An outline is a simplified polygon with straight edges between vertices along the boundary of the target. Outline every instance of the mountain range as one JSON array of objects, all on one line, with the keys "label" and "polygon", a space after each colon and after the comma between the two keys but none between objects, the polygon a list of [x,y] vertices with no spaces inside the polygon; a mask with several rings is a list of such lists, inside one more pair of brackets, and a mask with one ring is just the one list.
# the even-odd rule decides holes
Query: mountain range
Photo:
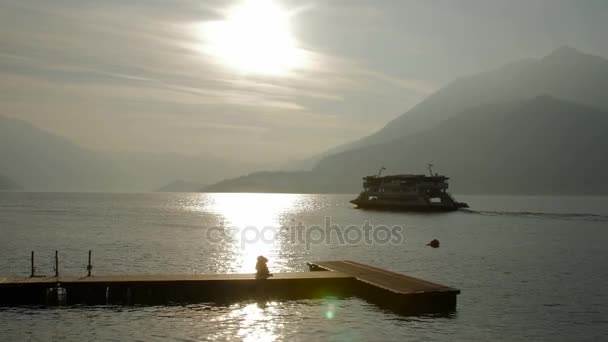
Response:
[{"label": "mountain range", "polygon": [[381,166],[387,167],[389,173],[423,173],[428,162],[437,165],[437,171],[452,178],[451,184],[455,192],[465,193],[570,194],[608,194],[608,180],[603,176],[608,170],[608,59],[586,54],[569,47],[561,47],[543,58],[521,60],[496,69],[457,79],[429,96],[411,110],[391,121],[379,131],[355,141],[335,148],[316,158],[318,162],[310,172],[259,172],[220,182],[204,189],[210,191],[342,192],[353,193],[359,190],[362,176],[376,173]]},{"label": "mountain range", "polygon": [[101,189],[110,189],[115,190],[119,188],[115,182],[123,177],[111,163],[100,154],[81,147],[65,139],[38,128],[26,121],[4,117],[0,117],[0,173],[18,183],[26,189],[34,189],[40,191],[52,191],[56,190],[69,191],[83,191]]},{"label": "mountain range", "polygon": [[376,173],[384,165],[390,173],[424,173],[428,163],[436,164],[436,171],[451,177],[452,190],[459,193],[568,194],[608,194],[608,180],[603,177],[608,172],[608,60],[564,46],[541,58],[520,60],[496,69],[456,79],[426,98],[412,109],[391,121],[377,132],[311,157],[281,171],[271,166],[262,171],[259,165],[205,155],[183,155],[175,153],[126,152],[103,152],[84,147],[19,119],[0,116],[0,190],[55,191],[165,191],[343,193],[353,193],[359,190],[362,176]]},{"label": "mountain range", "polygon": [[9,191],[20,190],[21,186],[12,180],[7,177],[0,175],[0,191]]},{"label": "mountain range", "polygon": [[206,187],[199,183],[189,181],[179,180],[175,180],[163,186],[156,190],[156,192],[195,192],[199,189]]},{"label": "mountain range", "polygon": [[49,132],[23,120],[0,116],[0,176],[0,184],[8,188],[30,191],[59,191],[146,192],[151,191],[177,179],[192,180],[192,190],[198,190],[204,184],[216,182],[225,177],[235,176],[256,168],[256,165],[211,157],[204,155],[182,155],[174,153],[126,152],[118,153],[103,152],[83,147],[69,140]]}]

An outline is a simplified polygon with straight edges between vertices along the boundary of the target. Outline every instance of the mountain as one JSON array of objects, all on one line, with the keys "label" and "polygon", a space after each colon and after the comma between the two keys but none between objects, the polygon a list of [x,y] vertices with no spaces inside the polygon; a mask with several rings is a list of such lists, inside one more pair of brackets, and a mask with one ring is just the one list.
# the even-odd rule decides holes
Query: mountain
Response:
[{"label": "mountain", "polygon": [[314,171],[320,177],[329,181],[333,191],[344,191],[348,189],[359,189],[360,176],[375,173],[380,164],[386,166],[389,171],[398,172],[422,171],[427,163],[436,163],[439,171],[452,177],[451,185],[454,191],[464,193],[537,194],[608,194],[608,180],[604,176],[608,170],[608,155],[605,150],[608,145],[608,111],[561,100],[548,96],[540,96],[529,100],[483,105],[465,111],[431,129],[383,144],[369,146],[341,153],[322,160]]},{"label": "mountain", "polygon": [[183,155],[175,153],[131,152],[100,152],[82,147],[64,138],[51,133],[22,120],[0,116],[0,169],[6,177],[26,186],[25,190],[36,191],[117,191],[121,192],[140,191],[149,191],[157,186],[175,179],[196,179],[189,191],[196,191],[208,183],[218,181],[225,177],[235,176],[255,169],[258,165],[236,161],[226,160],[205,155]]},{"label": "mountain", "polygon": [[589,55],[570,47],[562,47],[540,59],[526,59],[509,64],[497,69],[458,79],[452,82],[429,96],[409,111],[386,124],[384,128],[373,134],[353,142],[336,147],[323,154],[323,157],[355,148],[387,142],[427,129],[470,108],[481,105],[529,98],[540,95],[547,95],[592,106],[608,109],[608,60],[598,56]]},{"label": "mountain", "polygon": [[[22,120],[0,116],[0,170],[6,177],[26,186],[25,190],[34,191],[117,191],[122,192],[147,191],[175,179],[189,179],[196,180],[188,191],[197,191],[205,184],[216,182],[226,177],[233,177],[255,169],[259,165],[238,161],[228,160],[206,155],[183,155],[175,153],[135,152],[100,152],[82,147],[64,138],[51,133]],[[186,191],[186,184],[181,184],[180,191]],[[179,184],[175,183],[170,185],[176,189]]]},{"label": "mountain", "polygon": [[[289,191],[354,192],[359,190],[362,176],[376,173],[382,164],[392,173],[424,173],[426,163],[436,163],[439,171],[452,177],[453,191],[468,193],[569,194],[608,194],[607,181],[602,178],[602,172],[606,172],[605,148],[608,144],[605,136],[608,131],[608,60],[563,47],[542,58],[519,61],[497,69],[458,79],[431,95],[405,114],[391,121],[380,131],[352,143],[334,148],[324,156],[310,173],[292,173],[292,183],[285,179],[291,175],[283,172],[278,181],[272,181],[272,174],[266,174],[266,179],[270,181],[261,191],[276,191],[283,188],[280,184],[289,183]],[[227,188],[237,192],[240,184],[248,184],[248,177],[241,177],[218,184],[213,187],[217,192]],[[316,180],[312,186],[310,179]]]},{"label": "mountain", "polygon": [[262,171],[235,178],[225,180],[201,189],[205,192],[265,192],[288,193],[314,193],[323,192],[323,188],[316,177],[315,173],[307,171],[294,171],[290,172],[280,171],[276,172]]},{"label": "mountain", "polygon": [[180,180],[176,180],[156,190],[155,192],[196,192],[205,187],[205,185],[195,182]]},{"label": "mountain", "polygon": [[0,169],[5,176],[25,186],[25,190],[44,191],[68,191],[99,190],[106,191],[118,188],[116,180],[122,178],[120,174],[111,162],[98,153],[81,147],[64,138],[52,134],[36,127],[26,121],[0,116]]},{"label": "mountain", "polygon": [[528,100],[482,105],[466,110],[428,130],[386,143],[369,146],[340,153],[323,159],[312,172],[263,172],[224,181],[209,187],[204,190],[224,191],[317,192],[354,193],[360,189],[362,176],[376,173],[381,165],[386,166],[389,173],[424,173],[427,163],[436,163],[438,171],[451,177],[452,191],[459,193],[526,194],[608,194],[608,155],[605,150],[608,145],[608,111],[547,96],[539,96]]},{"label": "mountain", "polygon": [[167,184],[176,180],[188,180],[196,186],[187,191],[199,191],[206,184],[210,184],[221,180],[227,177],[234,177],[256,169],[260,165],[236,160],[224,159],[208,155],[186,155],[174,153],[136,152],[108,153],[107,158],[117,165],[127,178],[131,180],[131,184],[125,185],[136,191],[147,191],[158,188],[159,184]]},{"label": "mountain", "polygon": [[0,175],[0,191],[8,191],[21,190],[22,188],[21,186],[12,180],[7,177]]}]

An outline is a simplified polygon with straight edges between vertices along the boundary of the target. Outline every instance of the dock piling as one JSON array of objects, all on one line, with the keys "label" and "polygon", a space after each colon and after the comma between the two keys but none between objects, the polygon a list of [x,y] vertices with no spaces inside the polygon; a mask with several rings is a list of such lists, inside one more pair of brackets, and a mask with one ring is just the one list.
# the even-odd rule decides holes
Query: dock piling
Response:
[{"label": "dock piling", "polygon": [[30,277],[35,277],[35,256],[34,251],[31,251],[31,272]]},{"label": "dock piling", "polygon": [[87,273],[87,277],[91,277],[92,265],[91,260],[92,262],[92,252],[90,249],[88,252],[88,258]]},{"label": "dock piling", "polygon": [[59,265],[58,252],[56,249],[55,254],[55,277],[59,277]]}]

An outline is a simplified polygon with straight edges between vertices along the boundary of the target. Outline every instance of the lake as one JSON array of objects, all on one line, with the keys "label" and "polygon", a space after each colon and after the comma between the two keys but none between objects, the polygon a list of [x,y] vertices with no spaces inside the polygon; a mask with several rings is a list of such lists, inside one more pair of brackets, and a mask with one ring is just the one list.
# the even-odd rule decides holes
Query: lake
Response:
[{"label": "lake", "polygon": [[[271,272],[306,271],[306,261],[350,259],[444,284],[461,289],[456,312],[448,316],[399,316],[358,299],[323,299],[276,302],[245,302],[228,305],[201,304],[162,306],[30,307],[0,308],[0,341],[47,340],[79,341],[94,340],[190,341],[207,340],[299,340],[358,341],[377,340],[414,341],[491,340],[598,341],[608,336],[608,197],[455,196],[472,209],[449,213],[405,213],[356,210],[348,202],[355,195],[155,193],[137,194],[83,193],[24,193],[0,192],[0,275],[30,275],[30,251],[36,251],[36,274],[53,274],[54,251],[59,250],[61,275],[86,275],[87,251],[93,250],[93,274],[148,273],[254,273],[257,255],[266,255]],[[357,236],[356,229],[367,223],[373,227],[399,228],[399,236],[376,236],[371,242]],[[352,233],[340,242],[337,236],[321,237],[326,223]],[[296,224],[306,227],[304,240],[293,239]],[[442,247],[435,249],[425,246],[431,239],[439,239]]]}]

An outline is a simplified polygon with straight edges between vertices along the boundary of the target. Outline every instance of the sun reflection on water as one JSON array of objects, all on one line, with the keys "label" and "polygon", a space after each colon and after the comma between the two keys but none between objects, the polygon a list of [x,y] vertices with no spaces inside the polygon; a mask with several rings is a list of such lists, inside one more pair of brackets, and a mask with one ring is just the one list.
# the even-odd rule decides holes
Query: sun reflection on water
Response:
[{"label": "sun reflection on water", "polygon": [[[269,260],[268,266],[272,272],[279,272],[280,257],[283,247],[281,239],[268,236],[264,239],[253,239],[249,236],[244,242],[241,234],[245,231],[252,232],[261,232],[267,227],[272,227],[277,233],[283,225],[288,224],[288,217],[305,205],[303,201],[306,195],[294,194],[234,193],[218,193],[214,194],[200,194],[198,211],[207,214],[217,215],[216,219],[226,234],[230,235],[228,239],[222,242],[222,261],[227,272],[248,273],[254,273],[256,258],[260,255],[266,256]],[[228,313],[218,318],[217,324],[232,324],[236,326],[229,337],[244,341],[271,341],[280,340],[285,334],[284,322],[277,317],[285,315],[278,302],[258,302],[242,304],[234,304]],[[216,337],[225,337],[225,331]]]},{"label": "sun reflection on water", "polygon": [[239,313],[241,320],[241,327],[238,334],[243,341],[274,341],[276,337],[272,330],[276,328],[275,324],[272,320],[276,313],[276,303],[251,303],[242,308]]},{"label": "sun reflection on water", "polygon": [[212,194],[212,202],[207,209],[221,216],[221,223],[225,232],[229,232],[232,243],[226,246],[230,251],[229,260],[225,260],[227,269],[235,272],[244,273],[254,273],[257,255],[265,255],[269,260],[268,265],[271,271],[276,267],[276,259],[279,255],[281,250],[281,240],[274,236],[280,229],[282,225],[281,221],[285,214],[293,211],[295,206],[302,195],[296,194],[233,193]]},{"label": "sun reflection on water", "polygon": [[315,326],[311,334],[322,331],[331,331],[337,340],[344,341],[358,340],[352,332],[338,327],[334,319],[343,320],[339,314],[339,302],[336,298],[326,297],[327,298],[291,302],[269,301],[262,301],[233,304],[223,309],[223,313],[213,318],[211,323],[219,328],[207,336],[210,340],[266,341],[290,340],[290,336],[300,328],[291,326],[293,322],[300,322],[304,320],[315,319]]}]

